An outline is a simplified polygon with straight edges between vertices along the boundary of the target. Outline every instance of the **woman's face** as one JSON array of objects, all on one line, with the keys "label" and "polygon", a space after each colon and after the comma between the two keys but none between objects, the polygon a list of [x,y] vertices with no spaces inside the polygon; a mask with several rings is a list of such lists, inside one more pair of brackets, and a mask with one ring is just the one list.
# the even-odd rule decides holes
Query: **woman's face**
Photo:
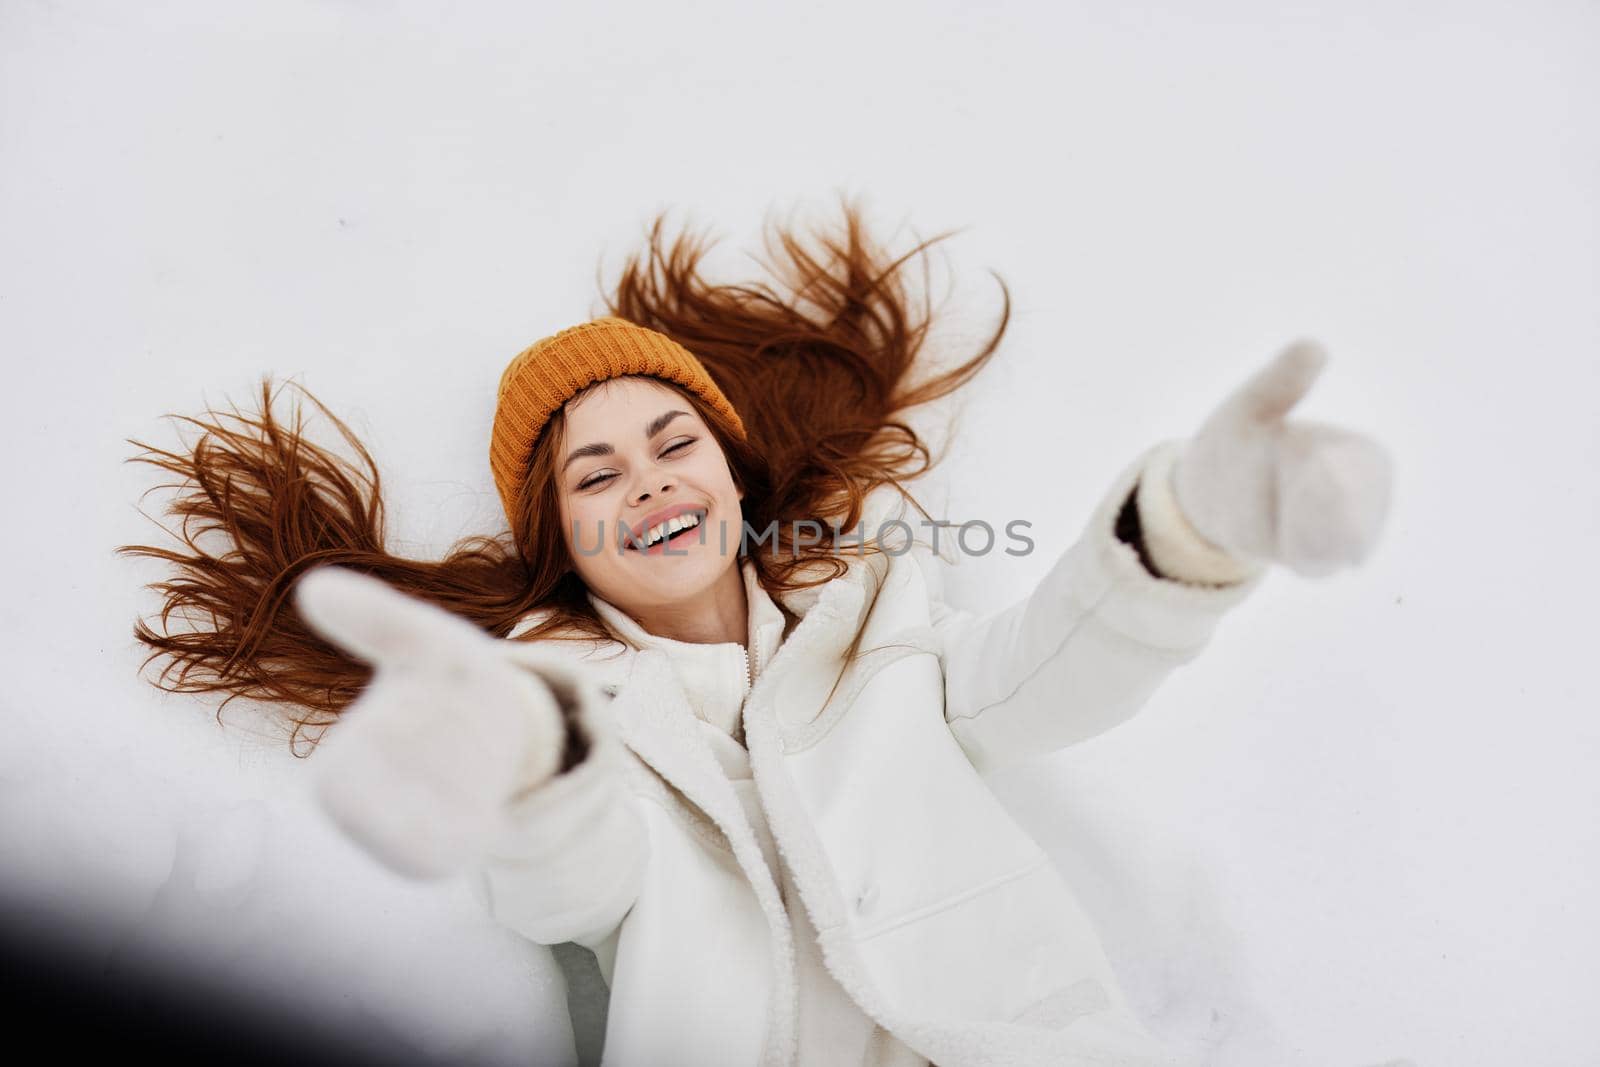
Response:
[{"label": "woman's face", "polygon": [[[724,451],[692,405],[672,389],[652,379],[632,376],[607,380],[565,406],[565,432],[555,461],[563,534],[579,577],[592,592],[630,614],[694,600],[706,594],[737,562],[742,523],[742,492],[735,486]],[[666,518],[699,518],[699,525],[642,549],[636,546],[655,534],[655,527]]]}]

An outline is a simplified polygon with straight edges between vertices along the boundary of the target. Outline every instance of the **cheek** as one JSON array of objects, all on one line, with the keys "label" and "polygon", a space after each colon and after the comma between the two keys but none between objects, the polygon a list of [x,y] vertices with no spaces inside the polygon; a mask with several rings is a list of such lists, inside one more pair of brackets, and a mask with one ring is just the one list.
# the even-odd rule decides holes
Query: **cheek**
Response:
[{"label": "cheek", "polygon": [[725,493],[729,500],[733,502],[732,506],[737,509],[741,507],[744,494],[732,477],[731,471],[724,470],[723,477],[725,485]]},{"label": "cheek", "polygon": [[709,453],[696,465],[695,477],[702,485],[715,488],[720,495],[730,498],[737,497],[738,491],[732,477],[732,473],[725,458],[719,453]]},{"label": "cheek", "polygon": [[561,519],[564,536],[569,540],[572,538],[574,525],[582,526],[588,521],[585,511],[581,504],[568,503],[560,509]]},{"label": "cheek", "polygon": [[602,553],[596,551],[604,533],[613,531],[613,521],[602,505],[596,502],[575,499],[563,502],[561,509],[562,537],[579,570],[592,570]]},{"label": "cheek", "polygon": [[575,526],[580,533],[588,526],[589,520],[581,501],[575,501],[564,499],[559,510],[559,514],[563,539],[570,549],[574,546],[574,534]]}]

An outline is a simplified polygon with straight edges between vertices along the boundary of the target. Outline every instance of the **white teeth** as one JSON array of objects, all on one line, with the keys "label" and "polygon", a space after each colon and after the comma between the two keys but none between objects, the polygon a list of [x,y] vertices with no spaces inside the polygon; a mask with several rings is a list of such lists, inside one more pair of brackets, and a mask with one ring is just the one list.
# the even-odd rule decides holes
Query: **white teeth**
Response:
[{"label": "white teeth", "polygon": [[672,535],[686,528],[691,528],[698,525],[700,521],[700,515],[696,513],[688,513],[656,525],[648,531],[645,541],[645,547],[647,548]]}]

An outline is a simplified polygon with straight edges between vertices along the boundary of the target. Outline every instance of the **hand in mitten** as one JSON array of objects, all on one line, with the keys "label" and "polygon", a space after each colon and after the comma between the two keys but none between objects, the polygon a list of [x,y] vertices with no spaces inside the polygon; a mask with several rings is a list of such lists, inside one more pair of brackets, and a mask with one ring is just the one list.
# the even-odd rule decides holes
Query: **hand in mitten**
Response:
[{"label": "hand in mitten", "polygon": [[375,668],[370,682],[320,744],[312,767],[316,797],[337,825],[389,867],[413,878],[439,877],[463,868],[481,853],[500,826],[507,800],[515,793],[552,776],[560,767],[566,728],[561,709],[548,687],[532,670],[513,664],[491,636],[443,609],[401,593],[381,581],[344,568],[324,567],[307,572],[295,586],[296,607],[317,633]]},{"label": "hand in mitten", "polygon": [[1326,364],[1326,353],[1313,341],[1293,343],[1222,402],[1181,450],[1171,473],[1171,485],[1179,507],[1195,531],[1219,549],[1247,562],[1280,562],[1303,576],[1321,576],[1364,559],[1374,546],[1389,506],[1393,466],[1385,449],[1374,440],[1339,427],[1305,420],[1289,422],[1284,417],[1309,389]]}]

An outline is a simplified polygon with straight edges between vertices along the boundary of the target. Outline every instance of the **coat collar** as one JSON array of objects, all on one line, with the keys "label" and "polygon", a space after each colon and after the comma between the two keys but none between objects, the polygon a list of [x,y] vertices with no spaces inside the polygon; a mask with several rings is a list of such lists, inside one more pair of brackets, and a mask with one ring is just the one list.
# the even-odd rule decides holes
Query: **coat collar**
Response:
[{"label": "coat collar", "polygon": [[[623,742],[719,822],[736,811],[742,824],[742,812],[730,788],[722,797],[726,781],[695,720],[678,667],[685,663],[702,664],[728,645],[695,645],[651,636],[621,610],[591,595],[597,611],[622,634],[639,644],[628,660],[626,677],[612,712]],[[771,599],[755,584],[753,564],[744,560],[746,579],[760,594],[757,602],[766,602],[750,623],[762,646],[777,645],[768,662],[762,663],[751,691],[770,688],[792,671],[809,675],[833,668],[853,639],[865,605],[881,581],[889,561],[881,555],[845,555],[846,573],[819,586],[779,595],[781,600],[801,617],[786,640],[776,643],[784,619]],[[742,707],[748,711],[753,702],[742,698]]]},{"label": "coat collar", "polygon": [[742,738],[741,714],[745,699],[755,678],[767,667],[783,638],[787,618],[761,585],[753,562],[746,557],[739,562],[748,606],[746,642],[700,643],[679,641],[647,632],[633,617],[591,591],[589,601],[611,631],[638,650],[659,650],[668,657],[695,715],[733,737]]}]

